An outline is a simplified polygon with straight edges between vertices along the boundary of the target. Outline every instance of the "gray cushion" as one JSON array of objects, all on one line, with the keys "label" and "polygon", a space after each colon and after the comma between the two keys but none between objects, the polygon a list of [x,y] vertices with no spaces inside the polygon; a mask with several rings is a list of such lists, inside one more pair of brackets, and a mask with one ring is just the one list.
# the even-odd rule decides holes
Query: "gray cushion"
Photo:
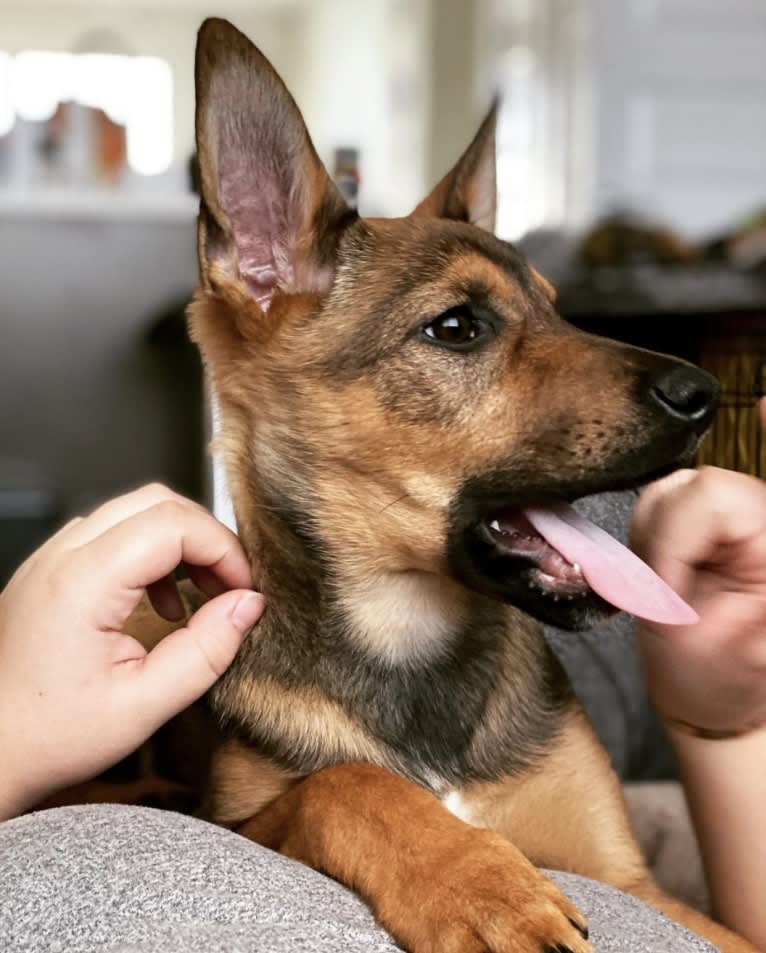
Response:
[{"label": "gray cushion", "polygon": [[[0,824],[0,948],[5,953],[230,953],[384,953],[399,949],[376,924],[365,904],[339,884],[225,830],[188,817],[149,809],[103,805],[45,811]],[[666,953],[704,953],[712,948],[631,897],[573,875],[555,875],[561,886],[588,916],[596,953]]]}]

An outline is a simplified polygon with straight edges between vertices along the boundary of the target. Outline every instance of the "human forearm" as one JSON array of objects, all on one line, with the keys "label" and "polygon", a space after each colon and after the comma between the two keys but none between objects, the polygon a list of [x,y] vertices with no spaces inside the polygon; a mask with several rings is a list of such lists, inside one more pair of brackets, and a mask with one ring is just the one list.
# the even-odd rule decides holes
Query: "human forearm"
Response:
[{"label": "human forearm", "polygon": [[670,732],[703,856],[715,914],[723,923],[749,939],[760,948],[766,949],[766,808],[766,728],[729,740],[709,740],[689,736],[671,728]]},{"label": "human forearm", "polygon": [[[649,696],[668,724],[703,854],[716,914],[724,923],[766,951],[766,651],[766,483],[751,476],[708,467],[695,471],[678,471],[644,490],[634,512],[631,529],[632,543],[653,569],[700,614],[697,624],[677,626],[639,625],[638,638]],[[762,425],[766,434],[766,397],[758,403]]]},{"label": "human forearm", "polygon": [[[18,761],[8,739],[4,739],[2,731],[0,731],[0,751],[2,751],[2,759],[0,763],[0,822],[17,816],[29,808],[29,795],[23,782]],[[0,718],[2,718],[2,711],[0,707]]]},{"label": "human forearm", "polygon": [[26,806],[25,799],[14,789],[12,785],[7,785],[4,780],[0,787],[0,822],[11,819],[26,810]]}]

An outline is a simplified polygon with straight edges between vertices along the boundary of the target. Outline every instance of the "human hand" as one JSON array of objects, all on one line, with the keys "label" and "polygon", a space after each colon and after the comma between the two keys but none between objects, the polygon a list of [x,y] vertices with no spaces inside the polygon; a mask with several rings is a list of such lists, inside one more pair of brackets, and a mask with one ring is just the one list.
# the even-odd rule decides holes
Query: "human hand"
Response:
[{"label": "human hand", "polygon": [[[133,751],[163,723],[203,694],[232,662],[244,635],[261,615],[264,599],[251,591],[251,570],[236,537],[202,508],[160,486],[149,486],[107,503],[85,518],[72,521],[40,548],[19,569],[0,596],[0,749],[3,753],[0,816],[14,814],[60,788],[90,778]],[[180,629],[165,638],[150,653],[122,630],[147,589],[156,609],[169,618],[179,620],[181,605],[169,574],[183,561],[195,583],[212,598]]]},{"label": "human hand", "polygon": [[[645,668],[649,693],[659,712],[669,720],[697,726],[713,733],[737,732],[766,723],[766,484],[756,478],[707,466],[699,470],[681,470],[647,488],[641,496],[633,517],[631,536],[634,547],[672,587],[699,613],[700,621],[692,626],[672,627],[643,623],[639,626],[639,642]],[[760,402],[761,421],[766,429],[766,398]]]}]

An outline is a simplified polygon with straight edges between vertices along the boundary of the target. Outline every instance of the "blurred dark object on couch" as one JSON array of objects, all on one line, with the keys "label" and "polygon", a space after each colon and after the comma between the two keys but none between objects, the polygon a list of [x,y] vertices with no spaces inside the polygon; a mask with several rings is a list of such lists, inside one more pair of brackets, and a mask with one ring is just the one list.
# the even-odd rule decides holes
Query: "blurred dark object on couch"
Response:
[{"label": "blurred dark object on couch", "polygon": [[732,230],[711,240],[706,247],[706,257],[711,260],[717,259],[729,262],[736,267],[747,269],[758,269],[766,273],[766,207],[749,217]]},{"label": "blurred dark object on couch", "polygon": [[663,265],[690,264],[700,259],[700,251],[670,229],[643,223],[624,213],[617,213],[606,218],[594,226],[583,238],[580,248],[580,257],[584,265],[591,270],[603,267],[623,267],[637,264],[648,263]]},{"label": "blurred dark object on couch", "polygon": [[[735,226],[728,234],[694,245],[664,226],[655,226],[625,212],[603,218],[583,235],[579,236],[552,229],[540,229],[525,236],[518,244],[533,264],[559,290],[558,306],[562,315],[577,324],[580,318],[650,315],[690,315],[766,311],[766,214],[755,216],[745,224]],[[758,249],[763,249],[763,258],[758,257]]]}]

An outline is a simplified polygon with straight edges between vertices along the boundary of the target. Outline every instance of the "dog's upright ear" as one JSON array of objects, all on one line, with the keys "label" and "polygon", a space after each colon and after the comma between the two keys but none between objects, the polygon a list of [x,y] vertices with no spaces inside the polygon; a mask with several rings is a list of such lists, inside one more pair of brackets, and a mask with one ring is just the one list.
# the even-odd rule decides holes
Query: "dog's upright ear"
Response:
[{"label": "dog's upright ear", "polygon": [[201,202],[198,245],[202,287],[213,292],[246,294],[267,313],[276,293],[321,292],[332,283],[334,251],[342,225],[356,216],[344,201],[316,154],[297,105],[271,64],[249,40],[226,20],[208,18],[199,30],[196,53],[196,134],[200,173]]},{"label": "dog's upright ear", "polygon": [[491,232],[495,230],[497,197],[496,180],[496,128],[499,103],[495,100],[472,142],[457,163],[440,181],[411,214],[415,217],[430,217],[445,218],[470,223]]}]

